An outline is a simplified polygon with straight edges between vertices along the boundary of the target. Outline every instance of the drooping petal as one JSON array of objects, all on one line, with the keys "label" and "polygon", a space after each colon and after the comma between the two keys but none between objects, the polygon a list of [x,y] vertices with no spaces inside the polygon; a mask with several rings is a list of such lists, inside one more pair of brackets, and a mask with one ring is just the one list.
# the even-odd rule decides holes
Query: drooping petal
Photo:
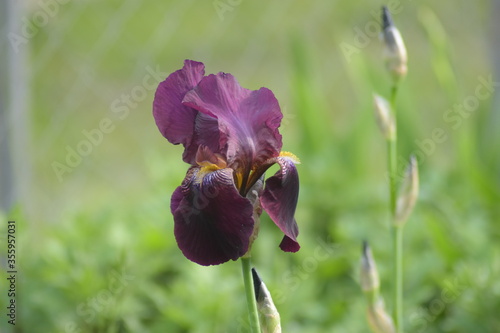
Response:
[{"label": "drooping petal", "polygon": [[[197,86],[184,97],[183,104],[218,120],[220,136],[219,146],[221,150],[213,151],[227,156],[228,164],[234,169],[242,169],[249,172],[252,166],[258,165],[271,158],[278,156],[282,145],[281,136],[278,130],[282,118],[282,114],[277,100],[272,92],[268,89],[264,88],[254,91],[242,88],[231,74],[221,73],[204,77]],[[205,133],[197,133],[201,139]],[[205,140],[200,139],[200,144]]]},{"label": "drooping petal", "polygon": [[267,179],[264,191],[261,198],[261,203],[263,208],[268,214],[277,226],[282,230],[285,235],[280,245],[281,250],[288,252],[295,252],[299,250],[300,246],[295,238],[298,236],[298,227],[294,217],[295,212],[298,199],[299,189],[299,184],[298,173],[294,163],[296,162],[293,158],[285,156],[280,156],[275,160],[280,166],[280,170],[273,176]]},{"label": "drooping petal", "polygon": [[[285,235],[282,240],[279,246],[283,251],[288,252],[297,252],[300,248],[300,246],[297,241]],[[298,228],[297,230],[297,235],[298,233]]]},{"label": "drooping petal", "polygon": [[216,265],[231,260],[236,260],[247,252],[254,225],[252,205],[248,199],[240,196],[234,184],[232,169],[222,169],[206,174],[200,180],[198,176],[199,168],[195,167],[189,170],[183,184],[177,188],[172,197],[171,204],[171,209],[174,216],[174,233],[179,247],[187,258],[201,265]]},{"label": "drooping petal", "polygon": [[[193,139],[195,128],[195,123],[198,113],[198,111],[183,105],[182,101],[187,92],[193,89],[200,81],[204,75],[204,63],[186,60],[183,68],[169,75],[164,81],[160,83],[156,91],[153,103],[153,114],[156,123],[162,135],[174,144],[183,144],[186,149],[183,157],[186,162],[191,163],[197,148],[190,149]],[[217,120],[211,124],[217,131]]]}]

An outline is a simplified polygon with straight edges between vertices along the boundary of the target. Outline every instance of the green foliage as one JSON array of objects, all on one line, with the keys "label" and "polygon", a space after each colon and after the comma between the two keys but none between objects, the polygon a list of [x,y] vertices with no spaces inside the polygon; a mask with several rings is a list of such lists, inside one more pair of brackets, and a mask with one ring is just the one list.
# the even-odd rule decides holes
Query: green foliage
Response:
[{"label": "green foliage", "polygon": [[[239,262],[203,268],[185,259],[175,243],[168,198],[184,177],[187,165],[181,161],[181,147],[173,147],[158,133],[151,114],[152,90],[123,119],[112,111],[111,103],[142,83],[147,66],[158,67],[166,74],[181,67],[184,57],[206,62],[208,72],[226,71],[234,74],[243,86],[255,89],[263,85],[275,91],[285,115],[282,129],[284,148],[300,157],[301,192],[296,218],[299,224],[301,249],[297,254],[282,253],[278,248],[282,235],[265,215],[252,260],[272,294],[280,313],[284,332],[367,332],[365,299],[356,279],[362,239],[369,239],[380,272],[382,296],[389,302],[392,285],[390,232],[387,220],[386,160],[384,139],[379,135],[371,109],[372,91],[387,95],[390,86],[375,38],[347,60],[338,47],[343,41],[354,45],[354,27],[364,28],[375,8],[372,2],[282,2],[244,1],[224,13],[222,21],[211,3],[190,1],[157,3],[112,1],[70,1],[30,42],[33,67],[33,151],[35,184],[21,206],[1,219],[17,219],[20,269],[18,323],[14,332],[196,332],[247,332],[247,312]],[[431,138],[436,127],[444,128],[448,140],[434,145],[431,153],[420,158],[421,197],[405,229],[405,258],[404,323],[406,332],[494,332],[500,325],[496,311],[500,308],[499,200],[500,196],[498,141],[490,141],[483,130],[491,120],[491,98],[485,100],[455,129],[442,119],[444,112],[474,93],[478,76],[488,77],[492,70],[486,56],[484,29],[473,19],[487,14],[483,5],[462,4],[458,15],[454,4],[402,1],[403,10],[396,17],[408,48],[409,70],[398,97],[400,148],[402,158],[421,149],[416,142]],[[50,163],[66,159],[66,144],[74,148],[83,137],[82,130],[95,128],[104,117],[111,118],[117,128],[59,183]],[[5,308],[5,295],[1,295],[0,308]]]}]

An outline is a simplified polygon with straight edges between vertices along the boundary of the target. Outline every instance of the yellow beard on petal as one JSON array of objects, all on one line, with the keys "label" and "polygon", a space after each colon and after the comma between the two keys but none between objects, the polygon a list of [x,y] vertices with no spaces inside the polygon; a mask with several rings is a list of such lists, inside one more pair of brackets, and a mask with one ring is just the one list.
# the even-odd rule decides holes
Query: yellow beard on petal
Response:
[{"label": "yellow beard on petal", "polygon": [[299,164],[301,163],[300,160],[297,156],[292,153],[284,151],[282,151],[281,153],[280,151],[279,157],[286,157],[290,159],[291,159],[294,164]]},{"label": "yellow beard on petal", "polygon": [[227,163],[224,157],[217,153],[213,153],[208,147],[204,146],[199,146],[196,156],[196,163],[200,168],[194,180],[195,184],[200,184],[205,176],[210,173],[227,167]]},{"label": "yellow beard on petal", "polygon": [[225,165],[219,165],[211,163],[207,161],[203,161],[203,162],[197,164],[201,167],[196,175],[195,180],[194,179],[195,184],[199,184],[201,183],[203,178],[209,173],[222,169],[226,167]]}]

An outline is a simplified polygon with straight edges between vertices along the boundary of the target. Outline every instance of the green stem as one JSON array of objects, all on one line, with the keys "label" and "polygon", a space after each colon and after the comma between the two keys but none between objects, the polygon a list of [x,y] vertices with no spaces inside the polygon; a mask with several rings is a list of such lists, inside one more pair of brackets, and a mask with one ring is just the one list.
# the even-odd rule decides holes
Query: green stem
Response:
[{"label": "green stem", "polygon": [[402,310],[403,288],[403,274],[402,270],[403,258],[403,226],[393,226],[393,247],[395,251],[394,256],[394,281],[395,285],[394,292],[394,322],[397,333],[402,332]]},{"label": "green stem", "polygon": [[397,333],[402,332],[402,316],[403,280],[402,268],[403,260],[403,227],[395,225],[395,220],[397,196],[397,138],[397,116],[396,107],[397,83],[392,87],[390,103],[393,114],[394,127],[395,129],[393,138],[388,140],[388,157],[389,179],[390,201],[390,209],[393,244],[393,251],[394,255],[393,260],[393,272],[394,290],[393,292],[394,322]]},{"label": "green stem", "polygon": [[255,294],[254,289],[253,280],[251,271],[251,267],[250,258],[241,258],[242,266],[242,270],[245,287],[245,291],[249,313],[250,325],[252,333],[261,333],[260,327]]},{"label": "green stem", "polygon": [[394,131],[394,136],[387,141],[388,145],[388,157],[389,179],[390,201],[391,225],[394,225],[394,219],[396,211],[397,189],[396,185],[397,165],[397,118],[396,105],[397,85],[394,86],[391,92],[391,100],[390,98],[391,109],[393,113]]},{"label": "green stem", "polygon": [[397,176],[397,138],[395,133],[394,139],[388,141],[388,156],[389,178],[390,204],[391,224],[392,226],[393,224],[396,210],[397,192],[396,180]]}]

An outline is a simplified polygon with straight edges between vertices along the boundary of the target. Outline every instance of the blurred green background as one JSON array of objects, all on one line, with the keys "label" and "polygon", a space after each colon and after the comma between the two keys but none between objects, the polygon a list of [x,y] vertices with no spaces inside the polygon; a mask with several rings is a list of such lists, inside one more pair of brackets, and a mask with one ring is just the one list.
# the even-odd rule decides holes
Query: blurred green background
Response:
[{"label": "blurred green background", "polygon": [[[17,43],[6,37],[11,30],[4,25],[3,67],[4,91],[25,103],[25,113],[1,137],[13,153],[12,160],[1,160],[3,171],[12,166],[12,186],[2,186],[2,193],[14,188],[14,203],[1,212],[1,257],[5,271],[6,220],[17,220],[18,303],[16,327],[8,325],[2,309],[1,332],[247,332],[247,313],[239,262],[204,268],[184,259],[173,238],[173,222],[169,209],[170,195],[183,179],[188,166],[181,161],[182,147],[171,145],[159,134],[151,113],[155,84],[182,66],[184,58],[205,62],[207,73],[228,72],[236,76],[242,86],[253,90],[265,85],[275,93],[285,116],[281,128],[285,149],[300,157],[301,192],[296,217],[299,225],[301,250],[293,255],[277,249],[282,235],[264,213],[260,235],[254,246],[253,262],[276,300],[284,332],[367,332],[365,299],[358,285],[358,267],[362,240],[369,240],[377,261],[387,308],[391,311],[391,254],[386,173],[386,146],[373,118],[372,93],[388,96],[392,84],[383,64],[381,42],[373,30],[383,1],[250,1],[246,0],[194,1],[45,0],[16,2],[22,6],[16,17],[4,11],[3,18],[19,28]],[[495,18],[499,6],[493,1],[400,1],[391,1],[397,10],[393,17],[405,40],[409,57],[409,72],[398,95],[399,154],[403,162],[413,152],[419,156],[421,196],[405,230],[404,294],[405,332],[500,332],[500,282],[500,196],[499,121],[496,84],[488,92],[487,97],[473,104],[482,79],[495,78],[495,60],[499,59]],[[104,119],[109,119],[109,127],[75,166],[56,173],[54,166],[67,165],[68,150],[84,149],[85,131],[97,130]],[[445,141],[436,143],[431,136],[436,127],[445,130]],[[0,308],[5,309],[7,299],[3,277]],[[465,103],[470,111],[453,111]]]}]

